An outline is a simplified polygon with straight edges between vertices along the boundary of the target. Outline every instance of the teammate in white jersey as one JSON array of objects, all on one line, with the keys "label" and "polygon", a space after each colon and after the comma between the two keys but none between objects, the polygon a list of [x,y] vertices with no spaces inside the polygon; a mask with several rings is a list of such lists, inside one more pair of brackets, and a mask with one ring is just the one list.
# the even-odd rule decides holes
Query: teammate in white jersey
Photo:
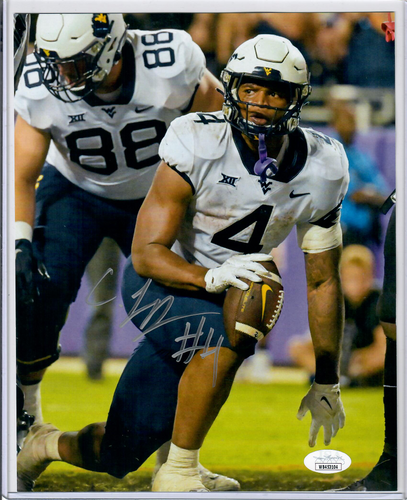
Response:
[{"label": "teammate in white jersey", "polygon": [[338,269],[341,251],[340,206],[348,185],[348,164],[343,148],[338,142],[315,131],[298,127],[300,111],[310,92],[309,76],[304,57],[287,39],[270,35],[260,35],[236,49],[222,74],[224,93],[223,112],[210,113],[198,112],[174,120],[160,146],[159,153],[163,160],[157,171],[151,188],[140,210],[130,259],[125,270],[122,295],[129,317],[142,332],[143,338],[126,367],[117,387],[106,424],[97,424],[70,437],[65,433],[30,438],[32,443],[49,443],[54,453],[43,453],[35,463],[20,465],[20,475],[34,475],[54,457],[76,464],[83,464],[84,451],[76,444],[88,439],[86,466],[96,471],[96,465],[119,477],[139,466],[150,453],[170,437],[172,441],[167,462],[159,469],[153,484],[153,491],[208,491],[199,471],[199,450],[207,433],[227,398],[236,372],[243,360],[254,352],[254,344],[232,345],[224,329],[222,311],[225,290],[230,286],[247,289],[240,276],[259,283],[265,270],[260,262],[272,259],[270,251],[285,239],[293,227],[297,228],[298,242],[305,255],[310,326],[316,355],[316,380],[302,401],[297,415],[301,420],[309,409],[312,416],[309,445],[315,446],[319,429],[323,426],[325,446],[344,424],[345,416],[340,396],[339,363],[343,321],[343,299]]},{"label": "teammate in white jersey", "polygon": [[204,54],[186,32],[172,29],[157,31],[127,30],[122,14],[40,14],[37,21],[35,51],[27,59],[15,98],[15,109],[18,114],[15,129],[15,170],[17,321],[17,350],[18,370],[25,395],[25,409],[38,423],[42,422],[40,384],[46,368],[59,358],[58,337],[66,318],[69,306],[75,299],[85,268],[105,236],[115,239],[125,256],[129,255],[138,210],[149,188],[159,162],[158,147],[171,121],[189,110],[216,110],[221,108],[222,96],[215,90],[221,83],[206,69]]}]

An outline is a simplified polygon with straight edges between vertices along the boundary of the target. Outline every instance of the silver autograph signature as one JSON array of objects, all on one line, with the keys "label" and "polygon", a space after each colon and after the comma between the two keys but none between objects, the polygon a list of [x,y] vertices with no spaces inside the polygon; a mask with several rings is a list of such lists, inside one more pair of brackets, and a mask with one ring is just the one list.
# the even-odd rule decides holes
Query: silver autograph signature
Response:
[{"label": "silver autograph signature", "polygon": [[[209,346],[214,332],[214,328],[210,328],[207,338],[203,346],[198,345],[199,339],[203,334],[203,328],[206,318],[201,312],[185,315],[174,316],[166,318],[174,302],[174,296],[170,295],[161,300],[160,298],[150,303],[139,307],[147,292],[152,280],[148,279],[141,289],[133,294],[131,298],[136,300],[129,312],[127,317],[120,325],[121,328],[128,323],[139,314],[151,308],[151,310],[138,328],[142,332],[133,340],[136,341],[148,333],[164,325],[178,320],[196,316],[202,316],[196,333],[190,334],[191,323],[186,322],[185,328],[183,336],[177,337],[175,342],[182,342],[179,350],[171,356],[180,362],[183,354],[189,352],[189,354],[184,362],[186,365],[190,362],[196,352],[203,349],[205,351],[199,355],[204,358],[210,355],[214,354],[213,388],[216,385],[219,350],[224,339],[222,335],[219,338],[217,344],[213,349],[209,350]],[[115,300],[116,296],[103,302],[93,302],[89,299],[104,278],[109,274],[113,274],[113,269],[109,268],[97,283],[88,295],[86,299],[86,303],[93,306],[100,306],[109,302]],[[151,323],[151,320],[155,313],[161,310],[160,316]],[[186,347],[186,341],[193,338],[193,345],[190,347]],[[219,312],[205,312],[204,315],[219,315]]]}]

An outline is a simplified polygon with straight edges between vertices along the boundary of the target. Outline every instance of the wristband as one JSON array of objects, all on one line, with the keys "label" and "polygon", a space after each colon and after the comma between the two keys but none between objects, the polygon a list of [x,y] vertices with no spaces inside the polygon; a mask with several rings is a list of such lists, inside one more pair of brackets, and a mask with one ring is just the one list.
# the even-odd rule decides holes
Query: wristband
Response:
[{"label": "wristband", "polygon": [[28,241],[32,242],[33,230],[33,229],[27,222],[21,221],[16,221],[15,224],[14,228],[15,234],[15,240],[24,239],[28,240]]}]

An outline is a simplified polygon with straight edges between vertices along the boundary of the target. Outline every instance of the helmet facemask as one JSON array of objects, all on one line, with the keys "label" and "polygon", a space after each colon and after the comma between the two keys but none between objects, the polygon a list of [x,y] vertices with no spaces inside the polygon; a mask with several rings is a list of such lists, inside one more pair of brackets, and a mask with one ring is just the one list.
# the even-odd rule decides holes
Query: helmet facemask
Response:
[{"label": "helmet facemask", "polygon": [[[257,139],[261,133],[266,138],[273,136],[280,136],[288,134],[294,131],[298,125],[300,112],[304,103],[310,92],[310,85],[305,85],[295,84],[291,82],[261,78],[248,73],[231,73],[224,69],[221,76],[224,85],[225,93],[225,98],[223,109],[226,120],[251,139]],[[273,87],[277,92],[281,91],[286,97],[288,103],[286,107],[282,108],[267,105],[248,102],[244,101],[239,98],[239,90],[242,84],[247,82],[251,82],[262,86]],[[265,126],[259,126],[249,121],[249,109],[251,105],[257,108],[262,108],[275,111],[274,117],[271,123]],[[244,106],[243,110],[240,106]]]},{"label": "helmet facemask", "polygon": [[[305,59],[301,53],[288,39],[275,35],[261,34],[244,42],[235,50],[221,74],[221,78],[224,88],[224,99],[223,111],[226,120],[251,139],[255,139],[261,134],[266,138],[272,136],[279,136],[291,133],[297,128],[302,107],[311,91],[310,83],[310,77]],[[270,108],[275,110],[275,120],[266,126],[258,126],[248,120],[250,105],[246,106],[243,100],[238,97],[239,89],[245,79],[261,85],[283,89],[283,95],[287,97],[288,105],[284,108]],[[270,117],[269,111],[266,116]],[[245,109],[240,109],[244,105]],[[264,106],[260,105],[259,109]]]}]

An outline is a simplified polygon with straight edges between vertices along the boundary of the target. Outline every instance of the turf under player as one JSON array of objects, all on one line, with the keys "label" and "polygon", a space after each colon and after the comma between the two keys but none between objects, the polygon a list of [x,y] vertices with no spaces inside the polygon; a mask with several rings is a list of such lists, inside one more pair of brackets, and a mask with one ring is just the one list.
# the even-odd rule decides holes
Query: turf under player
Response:
[{"label": "turf under player", "polygon": [[326,446],[344,424],[345,415],[340,397],[339,364],[343,319],[343,299],[338,269],[341,251],[340,206],[348,185],[348,163],[341,143],[315,131],[298,127],[300,111],[310,92],[309,73],[303,56],[287,39],[270,35],[261,35],[237,47],[222,75],[224,90],[223,112],[191,114],[174,120],[160,146],[162,161],[148,195],[140,211],[133,241],[132,258],[137,274],[129,258],[125,272],[122,295],[129,317],[145,335],[125,368],[117,387],[106,423],[92,424],[78,433],[62,433],[54,428],[33,428],[18,459],[18,478],[27,484],[38,476],[51,460],[63,460],[72,464],[122,477],[137,468],[163,443],[172,439],[168,460],[159,470],[153,484],[153,491],[207,491],[198,470],[199,451],[206,435],[228,396],[236,371],[245,358],[254,353],[254,344],[232,345],[223,327],[222,308],[225,290],[230,286],[247,289],[240,276],[258,282],[266,271],[260,262],[273,259],[269,254],[296,226],[299,245],[305,256],[310,328],[315,348],[316,380],[302,401],[297,415],[301,420],[309,409],[312,419],[308,444],[313,447],[322,426]]},{"label": "turf under player", "polygon": [[35,53],[28,57],[15,99],[15,108],[18,114],[15,129],[15,176],[17,319],[17,351],[18,371],[25,395],[25,410],[41,423],[40,383],[46,368],[59,358],[58,337],[66,318],[69,306],[75,299],[86,266],[105,236],[115,239],[126,256],[130,254],[132,237],[137,213],[159,163],[158,146],[172,120],[189,110],[220,110],[222,99],[216,88],[220,83],[205,67],[205,59],[201,50],[186,32],[177,30],[147,31],[127,30],[122,14],[40,14],[37,21]]}]

